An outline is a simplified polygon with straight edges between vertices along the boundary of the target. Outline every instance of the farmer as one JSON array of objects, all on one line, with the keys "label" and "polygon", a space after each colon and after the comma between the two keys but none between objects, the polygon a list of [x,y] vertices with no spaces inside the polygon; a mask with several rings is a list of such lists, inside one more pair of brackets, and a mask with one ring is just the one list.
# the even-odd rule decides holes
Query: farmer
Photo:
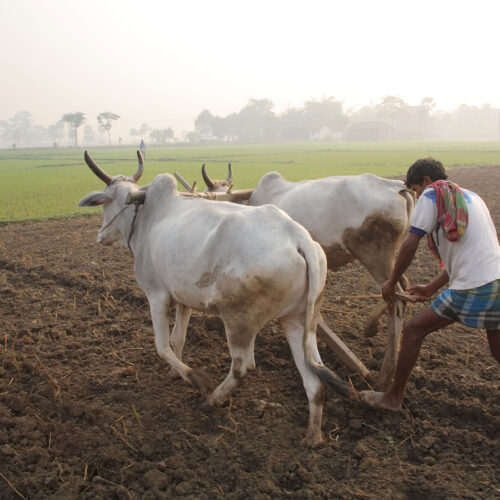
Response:
[{"label": "farmer", "polygon": [[372,407],[396,411],[401,409],[404,391],[411,372],[417,360],[423,340],[430,333],[458,321],[473,328],[486,329],[490,350],[500,364],[500,249],[496,230],[487,207],[482,199],[475,193],[450,182],[441,163],[431,158],[417,160],[407,171],[406,185],[416,193],[418,199],[412,219],[409,233],[401,245],[391,277],[383,286],[382,295],[389,304],[394,304],[396,284],[412,261],[422,237],[426,235],[431,252],[439,258],[443,271],[427,285],[420,285],[409,287],[407,292],[421,298],[430,297],[445,284],[449,282],[449,288],[441,292],[428,307],[419,313],[404,327],[394,379],[391,386],[384,392],[364,391],[360,393],[360,400]]},{"label": "farmer", "polygon": [[139,148],[141,153],[144,159],[146,156],[146,147],[145,143],[143,139],[142,138],[140,144]]}]

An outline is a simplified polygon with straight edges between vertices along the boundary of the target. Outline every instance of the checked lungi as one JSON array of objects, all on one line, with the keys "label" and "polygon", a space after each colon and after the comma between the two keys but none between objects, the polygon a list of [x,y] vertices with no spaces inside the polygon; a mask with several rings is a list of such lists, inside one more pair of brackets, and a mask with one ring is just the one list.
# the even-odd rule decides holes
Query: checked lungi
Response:
[{"label": "checked lungi", "polygon": [[466,290],[457,290],[449,289],[445,290],[432,302],[431,307],[434,313],[441,317],[454,321],[458,321],[470,327],[491,330],[496,330],[500,329],[500,280],[496,280],[487,284],[477,288]]}]

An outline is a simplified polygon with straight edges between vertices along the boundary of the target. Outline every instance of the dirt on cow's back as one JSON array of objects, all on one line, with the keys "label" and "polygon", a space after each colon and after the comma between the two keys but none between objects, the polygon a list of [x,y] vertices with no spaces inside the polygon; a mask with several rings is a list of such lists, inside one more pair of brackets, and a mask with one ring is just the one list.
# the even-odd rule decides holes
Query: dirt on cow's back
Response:
[{"label": "dirt on cow's back", "polygon": [[[167,364],[156,354],[148,303],[133,278],[133,261],[127,249],[100,246],[95,241],[102,217],[6,225],[0,230],[0,498],[144,498],[389,498],[498,498],[500,461],[500,368],[489,352],[485,332],[457,324],[427,337],[417,365],[411,376],[401,413],[375,411],[327,392],[323,424],[325,444],[312,451],[300,445],[308,423],[308,403],[300,377],[277,321],[269,324],[258,334],[255,350],[257,370],[252,372],[226,405],[216,410],[205,407],[203,394],[180,379],[170,379]],[[360,265],[352,264],[329,276],[323,311],[324,319],[372,371],[381,367],[386,333],[367,339],[362,334],[367,314],[378,301],[353,297],[380,293],[378,288]],[[231,365],[221,320],[217,317],[195,312],[189,325],[184,358],[189,365],[204,368],[208,376],[221,382]],[[500,167],[451,170],[451,179],[483,195],[499,228],[500,214],[497,191],[500,181]],[[411,282],[426,282],[440,270],[423,243],[408,275]],[[368,383],[342,365],[325,344],[318,342],[325,364],[360,389],[368,389]],[[407,318],[424,306],[407,307]]]}]

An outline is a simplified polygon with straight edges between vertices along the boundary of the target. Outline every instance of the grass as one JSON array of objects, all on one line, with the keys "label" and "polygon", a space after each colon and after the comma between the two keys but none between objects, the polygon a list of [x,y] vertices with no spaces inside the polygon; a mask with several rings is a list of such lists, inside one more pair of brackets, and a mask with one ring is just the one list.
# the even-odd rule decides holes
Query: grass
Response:
[{"label": "grass", "polygon": [[[447,169],[462,166],[500,165],[500,142],[493,141],[469,142],[437,142],[357,143],[349,142],[255,145],[220,145],[148,147],[144,174],[140,181],[141,186],[147,184],[159,173],[177,171],[189,182],[197,181],[199,191],[205,187],[201,176],[201,165],[205,162],[210,176],[215,179],[227,177],[227,163],[232,162],[235,189],[245,189],[255,187],[259,179],[268,171],[277,170],[287,179],[292,181],[336,175],[352,175],[367,172],[386,177],[403,176],[410,164],[419,157],[432,156],[442,161]],[[87,167],[83,159],[83,149],[58,149],[0,150],[0,224],[25,220],[40,220],[53,217],[65,217],[100,212],[100,208],[90,209],[77,207],[78,201],[90,191],[102,190],[104,185]],[[90,154],[99,165],[111,175],[121,174],[132,175],[137,169],[136,147],[125,146],[120,148],[89,148]]]}]

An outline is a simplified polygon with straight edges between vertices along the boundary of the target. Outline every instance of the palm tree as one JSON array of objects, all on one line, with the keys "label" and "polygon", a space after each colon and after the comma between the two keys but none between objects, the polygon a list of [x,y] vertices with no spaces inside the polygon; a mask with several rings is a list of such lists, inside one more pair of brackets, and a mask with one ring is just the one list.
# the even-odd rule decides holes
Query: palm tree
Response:
[{"label": "palm tree", "polygon": [[67,122],[70,126],[74,128],[75,148],[78,147],[78,142],[77,129],[85,122],[86,118],[84,113],[80,112],[76,112],[74,113],[68,113],[63,115],[62,121]]},{"label": "palm tree", "polygon": [[106,111],[108,112],[104,112],[100,113],[97,117],[97,120],[101,127],[107,132],[108,136],[108,144],[111,145],[110,135],[110,131],[112,126],[112,121],[116,120],[120,118],[120,115],[110,112]]}]

